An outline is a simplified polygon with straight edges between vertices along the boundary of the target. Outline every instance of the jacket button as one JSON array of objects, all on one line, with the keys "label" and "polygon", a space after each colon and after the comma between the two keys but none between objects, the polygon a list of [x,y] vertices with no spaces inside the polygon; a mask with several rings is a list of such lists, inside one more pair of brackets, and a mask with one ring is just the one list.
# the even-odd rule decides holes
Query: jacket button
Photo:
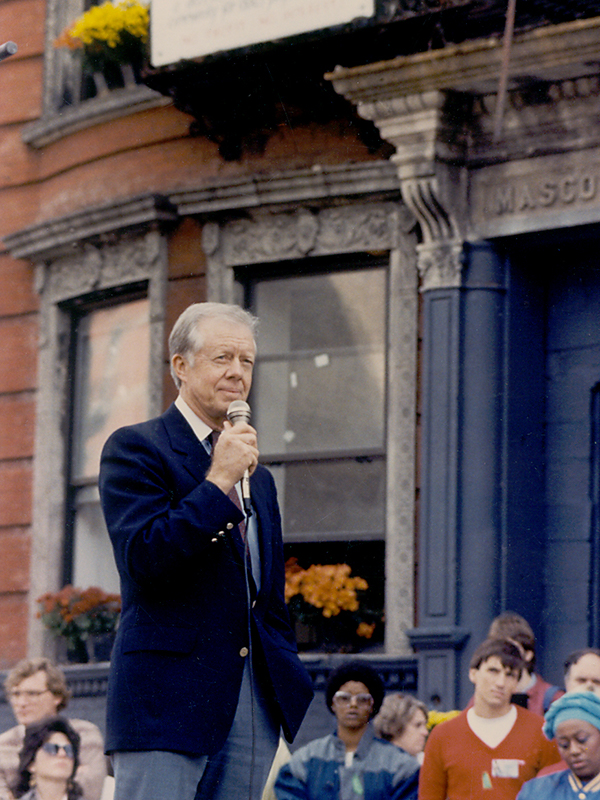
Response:
[{"label": "jacket button", "polygon": [[218,541],[219,540],[215,537],[211,539],[212,544],[213,543],[217,543]]},{"label": "jacket button", "polygon": [[239,653],[241,657],[245,657],[248,655],[249,651],[247,647],[242,647],[239,652]]},{"label": "jacket button", "polygon": [[227,530],[232,530],[234,526],[233,523],[229,522],[226,526]]},{"label": "jacket button", "polygon": [[255,599],[252,603],[252,607],[253,609],[256,605],[256,601]]}]

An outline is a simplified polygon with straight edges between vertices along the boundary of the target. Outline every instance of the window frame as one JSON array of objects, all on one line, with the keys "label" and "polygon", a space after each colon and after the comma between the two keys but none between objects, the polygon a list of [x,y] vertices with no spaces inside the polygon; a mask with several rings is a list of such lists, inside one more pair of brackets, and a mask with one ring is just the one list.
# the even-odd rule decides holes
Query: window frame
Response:
[{"label": "window frame", "polygon": [[[72,584],[75,576],[75,552],[76,526],[81,493],[98,488],[98,475],[81,478],[74,476],[75,465],[76,427],[81,408],[79,392],[81,388],[80,375],[79,327],[83,319],[89,314],[102,309],[114,307],[141,299],[148,299],[148,281],[142,281],[117,287],[71,300],[61,305],[63,313],[69,317],[70,322],[68,366],[68,433],[65,451],[65,516],[63,549],[62,584]],[[101,587],[112,591],[114,587]]]},{"label": "window frame", "polygon": [[[72,353],[72,309],[102,295],[117,301],[135,285],[147,284],[150,303],[150,391],[149,413],[152,417],[162,411],[164,380],[164,353],[165,299],[168,253],[164,234],[154,222],[142,232],[138,227],[114,233],[109,240],[90,242],[83,239],[77,244],[47,252],[38,269],[40,343],[38,357],[38,386],[32,527],[29,607],[31,624],[28,633],[28,652],[37,655],[56,652],[57,643],[37,618],[37,598],[45,592],[58,590],[63,584],[65,556],[63,551],[67,516],[67,464],[70,424],[70,360]],[[79,220],[82,232],[87,231],[87,218]]]},{"label": "window frame", "polygon": [[[389,278],[389,260],[378,254],[374,255],[364,253],[332,257],[316,258],[309,263],[293,261],[281,263],[275,273],[270,264],[259,264],[237,269],[235,273],[236,281],[243,286],[244,302],[249,309],[256,314],[255,301],[257,286],[264,281],[279,280],[301,276],[315,276],[373,269],[383,270],[385,288],[383,297],[384,331],[382,344],[384,356],[383,393],[383,425],[381,446],[312,450],[308,451],[271,453],[261,450],[261,463],[274,469],[275,478],[277,483],[277,467],[295,464],[324,464],[328,462],[348,462],[383,461],[384,477],[386,469],[386,453],[385,440],[386,436],[387,378],[387,358],[389,295],[387,289]],[[339,531],[322,534],[322,541],[385,541],[385,526],[379,531],[358,531],[354,533]],[[318,541],[314,531],[297,534],[286,533],[284,525],[284,543]],[[259,348],[257,367],[264,361],[269,361],[271,356],[261,357]],[[385,506],[385,488],[382,500]],[[285,520],[285,511],[282,507],[282,515]]]},{"label": "window frame", "polygon": [[[54,41],[68,24],[85,10],[86,3],[82,0],[47,0],[42,109],[42,117],[23,127],[22,136],[24,142],[34,148],[41,148],[65,136],[87,127],[135,112],[173,104],[170,99],[144,85],[138,84],[112,90],[106,94],[79,101],[81,81],[80,71],[73,55],[64,48],[54,48]],[[78,100],[70,106],[62,105],[65,89],[68,85]]]},{"label": "window frame", "polygon": [[[419,279],[416,260],[416,235],[414,219],[408,209],[399,202],[381,200],[381,194],[366,198],[340,200],[334,205],[308,200],[306,189],[290,211],[290,205],[250,207],[245,214],[238,210],[205,219],[202,245],[207,257],[207,299],[244,304],[244,288],[235,279],[237,269],[260,265],[276,273],[292,260],[306,270],[317,256],[359,257],[374,253],[389,261],[389,296],[387,358],[386,461],[387,465],[385,523],[385,607],[386,619],[385,648],[388,653],[409,655],[412,651],[406,632],[414,626],[415,612],[414,597],[416,573],[417,456],[416,451],[417,428]],[[186,202],[190,213],[204,203],[193,195]],[[278,194],[283,194],[288,185],[283,177],[276,185]],[[314,196],[322,197],[317,185]],[[248,205],[248,199],[234,207]]]}]

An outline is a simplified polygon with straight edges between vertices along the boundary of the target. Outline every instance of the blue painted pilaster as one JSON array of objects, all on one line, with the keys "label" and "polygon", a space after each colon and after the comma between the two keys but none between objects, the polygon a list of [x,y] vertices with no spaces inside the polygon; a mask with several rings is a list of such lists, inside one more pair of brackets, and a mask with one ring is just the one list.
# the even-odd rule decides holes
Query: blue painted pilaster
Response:
[{"label": "blue painted pilaster", "polygon": [[462,707],[469,699],[468,662],[473,649],[484,637],[492,617],[497,613],[503,582],[502,542],[503,474],[502,441],[504,406],[504,319],[505,292],[503,263],[490,246],[485,244],[465,247],[461,286],[432,289],[423,293],[423,341],[420,464],[418,627],[409,635],[418,654],[420,697],[429,704],[438,696],[441,708]]}]

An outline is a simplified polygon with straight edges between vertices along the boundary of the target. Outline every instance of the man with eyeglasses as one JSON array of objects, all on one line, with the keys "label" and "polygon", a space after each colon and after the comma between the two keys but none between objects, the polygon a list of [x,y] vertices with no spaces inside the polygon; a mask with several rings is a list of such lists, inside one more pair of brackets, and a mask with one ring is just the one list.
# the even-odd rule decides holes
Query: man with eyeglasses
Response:
[{"label": "man with eyeglasses", "polygon": [[380,708],[384,695],[383,681],[367,663],[356,662],[343,665],[331,674],[326,689],[326,700],[329,710],[336,716],[337,728],[335,733],[314,741],[299,749],[281,769],[275,784],[275,794],[278,800],[412,800],[417,797],[419,764],[417,759],[391,744],[375,736],[370,721]]},{"label": "man with eyeglasses", "polygon": [[[4,683],[4,690],[18,724],[0,735],[0,800],[11,800],[9,789],[18,776],[19,753],[22,747],[26,726],[54,716],[65,708],[70,697],[63,672],[45,658],[22,659],[8,674]],[[107,772],[103,738],[97,726],[86,720],[70,719],[69,723],[80,737],[79,766],[75,778],[83,790],[83,800],[99,800]]]}]

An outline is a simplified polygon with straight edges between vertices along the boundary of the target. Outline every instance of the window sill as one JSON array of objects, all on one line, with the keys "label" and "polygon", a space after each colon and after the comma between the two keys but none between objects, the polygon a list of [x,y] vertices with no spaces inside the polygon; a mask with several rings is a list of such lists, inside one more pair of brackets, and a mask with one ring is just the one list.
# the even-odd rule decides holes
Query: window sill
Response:
[{"label": "window sill", "polygon": [[80,104],[42,117],[24,128],[22,136],[24,142],[33,148],[40,148],[82,129],[123,116],[140,111],[172,104],[171,99],[164,96],[144,85],[137,85],[131,88],[116,89],[105,95],[89,99]]}]

